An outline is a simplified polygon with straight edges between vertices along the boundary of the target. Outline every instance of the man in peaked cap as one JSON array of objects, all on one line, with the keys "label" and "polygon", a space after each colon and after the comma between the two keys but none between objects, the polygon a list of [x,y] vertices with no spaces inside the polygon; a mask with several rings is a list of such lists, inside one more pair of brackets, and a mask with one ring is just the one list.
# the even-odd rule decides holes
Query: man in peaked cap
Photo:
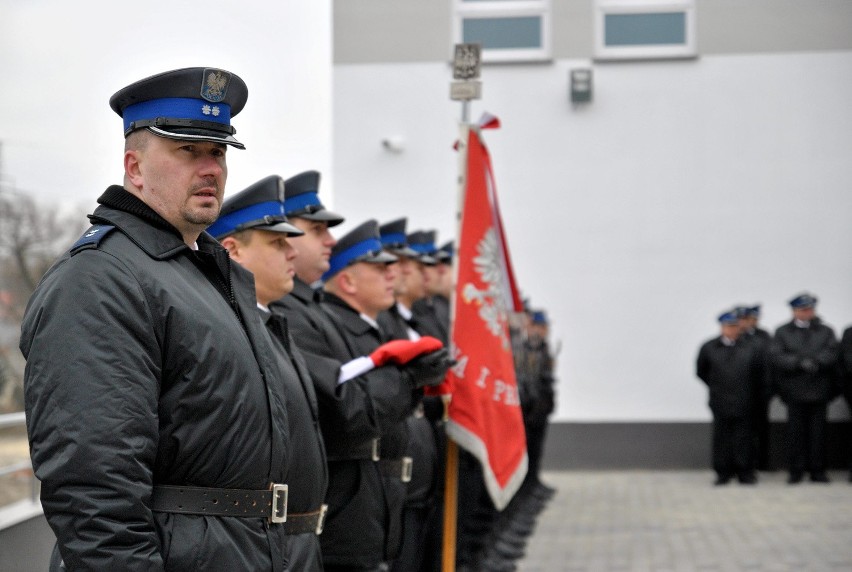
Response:
[{"label": "man in peaked cap", "polygon": [[[759,393],[753,401],[752,422],[755,449],[754,458],[757,469],[761,471],[768,471],[772,469],[769,452],[770,430],[771,426],[769,410],[771,400],[773,396],[771,376],[771,368],[767,367],[765,372],[766,376]],[[746,306],[742,305],[735,308],[742,333],[741,338],[745,341],[755,344],[762,360],[767,361],[769,347],[772,337],[770,333],[759,327],[761,305]]]},{"label": "man in peaked cap", "polygon": [[417,321],[422,324],[426,331],[442,340],[445,344],[449,344],[450,299],[454,288],[453,279],[453,267],[454,245],[453,241],[449,241],[433,253],[432,257],[437,261],[434,265],[424,265],[424,271],[426,275],[426,285],[427,295],[422,299],[415,302],[412,308]]},{"label": "man in peaked cap", "polygon": [[176,70],[143,79],[117,92],[109,103],[124,120],[124,183],[107,189],[90,219],[93,226],[46,273],[30,300],[23,322],[20,347],[28,362],[25,377],[26,409],[33,467],[42,484],[41,499],[46,517],[57,538],[58,552],[53,564],[76,570],[205,570],[285,570],[286,475],[290,460],[284,384],[264,324],[258,319],[252,274],[230,261],[226,250],[203,230],[217,219],[225,190],[227,147],[241,148],[230,122],[246,103],[247,89],[241,78],[225,70],[199,67]]},{"label": "man in peaked cap", "polygon": [[741,340],[741,333],[737,313],[733,310],[724,312],[717,318],[720,325],[720,335],[704,343],[699,351],[696,363],[696,374],[709,388],[709,404],[713,417],[712,458],[713,468],[717,475],[715,485],[725,485],[735,476],[743,484],[753,484],[757,482],[754,472],[752,455],[753,451],[750,416],[754,399],[764,379],[764,363],[755,346]]},{"label": "man in peaked cap", "polygon": [[[437,513],[437,493],[442,476],[439,472],[439,453],[433,424],[425,415],[424,402],[433,402],[433,408],[442,416],[443,408],[440,397],[427,397],[417,391],[413,412],[405,421],[405,431],[409,437],[404,452],[405,457],[410,458],[413,464],[412,476],[407,488],[402,517],[402,539],[399,554],[391,566],[393,571],[415,571],[423,569],[433,569],[440,561],[440,549],[425,549],[431,531],[426,527],[442,525],[433,518]],[[397,267],[398,271],[394,276],[394,304],[388,309],[380,313],[377,321],[384,333],[394,339],[417,340],[429,333],[415,319],[412,310],[413,304],[425,295],[423,265],[419,260],[420,254],[408,245],[406,232],[407,220],[404,216],[379,226],[380,238],[383,248],[398,257],[399,262],[390,268]]]},{"label": "man in peaked cap", "polygon": [[827,420],[827,404],[834,395],[834,379],[839,349],[833,329],[822,322],[816,314],[817,297],[806,292],[796,296],[789,301],[793,316],[792,320],[777,329],[770,345],[769,354],[776,391],[787,406],[787,443],[789,484],[800,483],[807,470],[812,482],[827,483],[825,449],[825,435]]},{"label": "man in peaked cap", "polygon": [[324,443],[319,428],[317,397],[305,360],[290,336],[286,317],[269,312],[269,304],[290,292],[293,288],[295,248],[289,243],[290,237],[301,236],[303,232],[289,223],[284,214],[284,180],[275,174],[259,181],[225,201],[220,217],[208,230],[228,250],[230,258],[254,274],[258,312],[272,340],[272,345],[285,386],[287,417],[290,436],[290,456],[294,461],[288,468],[284,479],[288,487],[288,520],[282,525],[287,535],[286,552],[289,570],[323,570],[319,539],[326,510],[324,500],[328,481]]},{"label": "man in peaked cap", "polygon": [[[411,407],[411,391],[401,391],[401,382],[396,365],[384,365],[383,359],[402,363],[413,352],[407,352],[405,357],[370,358],[363,354],[356,355],[352,338],[320,304],[324,292],[311,287],[322,284],[322,275],[329,271],[332,248],[338,243],[328,230],[343,221],[343,217],[325,209],[318,196],[319,174],[309,170],[285,181],[285,211],[291,223],[305,232],[302,236],[289,239],[299,252],[294,261],[296,272],[293,292],[270,305],[271,310],[286,317],[294,342],[305,357],[317,394],[320,423],[326,446],[329,471],[327,502],[329,510],[321,540],[325,570],[373,570],[387,562],[397,549],[399,530],[389,521],[382,472],[391,472],[393,464],[380,462],[379,450],[383,419],[404,417]],[[422,350],[411,341],[407,350]]]},{"label": "man in peaked cap", "polygon": [[[379,540],[385,543],[380,552],[377,545],[375,555],[383,558],[374,565],[390,564],[398,555],[402,539],[402,524],[403,506],[412,469],[410,459],[406,458],[408,439],[406,419],[412,412],[417,400],[418,390],[425,386],[440,383],[449,367],[454,363],[447,350],[437,339],[426,337],[415,340],[394,340],[380,329],[378,315],[394,303],[393,276],[387,267],[397,261],[396,257],[383,250],[377,222],[369,219],[342,237],[333,250],[329,269],[323,277],[325,294],[323,303],[339,331],[343,332],[350,345],[350,360],[374,353],[385,344],[430,344],[432,350],[406,362],[390,363],[380,369],[390,382],[386,399],[394,405],[376,411],[380,431],[379,460],[374,463],[373,473],[378,472],[384,507],[384,527],[375,529],[376,539],[363,528],[358,531],[357,544],[363,546]],[[329,495],[329,505],[334,506]]]}]

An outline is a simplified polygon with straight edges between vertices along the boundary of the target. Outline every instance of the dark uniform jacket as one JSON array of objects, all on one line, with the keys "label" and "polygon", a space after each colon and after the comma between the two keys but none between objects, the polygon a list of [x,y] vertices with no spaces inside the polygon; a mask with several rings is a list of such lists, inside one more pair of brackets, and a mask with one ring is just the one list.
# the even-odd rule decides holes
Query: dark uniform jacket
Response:
[{"label": "dark uniform jacket", "polygon": [[[269,306],[275,312],[281,312],[286,316],[294,340],[304,356],[317,391],[321,426],[329,460],[329,485],[326,499],[329,509],[324,530],[320,538],[324,562],[328,564],[369,567],[391,559],[395,556],[399,540],[399,523],[389,518],[391,506],[398,504],[398,500],[388,500],[379,466],[373,458],[373,446],[380,447],[383,425],[390,419],[403,419],[411,409],[412,382],[408,380],[401,380],[399,370],[393,367],[378,368],[342,384],[337,383],[341,365],[353,359],[370,353],[354,342],[348,330],[319,303],[322,293],[314,291],[301,280],[295,279],[294,292]],[[356,313],[352,312],[356,320],[369,327]]]},{"label": "dark uniform jacket", "polygon": [[441,295],[436,295],[418,300],[413,304],[412,309],[417,325],[417,330],[423,335],[427,335],[432,336],[442,341],[446,347],[449,347],[449,300],[445,297]]},{"label": "dark uniform jacket", "polygon": [[838,370],[838,381],[840,389],[844,395],[850,409],[852,412],[852,327],[848,327],[843,331],[839,347]]},{"label": "dark uniform jacket", "polygon": [[184,244],[179,233],[137,198],[116,185],[107,189],[90,220],[98,226],[87,233],[103,238],[61,259],[46,273],[29,302],[22,326],[21,349],[26,358],[25,401],[33,467],[42,484],[41,498],[47,520],[56,535],[64,562],[70,570],[285,570],[284,531],[263,517],[214,517],[151,511],[152,487],[158,484],[261,490],[285,480],[289,448],[283,384],[270,349],[271,340],[257,315],[252,276],[230,260],[225,250],[207,234],[199,236],[197,253]]},{"label": "dark uniform jacket", "polygon": [[[800,328],[792,321],[778,328],[770,345],[770,360],[773,370],[773,379],[777,393],[785,403],[816,403],[829,401],[834,394],[838,344],[832,329],[821,322],[818,318],[813,318],[808,328]],[[802,363],[805,358],[813,360],[819,368],[814,372],[809,372],[802,368]]]},{"label": "dark uniform jacket", "polygon": [[759,353],[754,344],[738,340],[735,344],[729,346],[724,344],[719,336],[703,344],[699,351],[696,364],[696,375],[709,387],[709,407],[716,417],[749,417],[754,401],[762,395],[765,370]]},{"label": "dark uniform jacket", "polygon": [[[407,484],[406,505],[410,506],[421,507],[429,502],[436,488],[438,453],[432,424],[424,415],[421,405],[424,398],[422,390],[418,390],[414,396],[414,400],[418,405],[405,421],[408,438],[405,454],[413,460],[411,481]],[[408,328],[412,329],[419,335],[423,335],[414,324],[407,322],[400,313],[396,305],[379,315],[379,322],[386,339],[409,339]],[[440,396],[425,399],[440,400]]]},{"label": "dark uniform jacket", "polygon": [[[258,310],[274,342],[273,349],[285,382],[286,404],[291,447],[290,456],[291,462],[286,474],[285,481],[288,486],[288,519],[293,522],[296,515],[316,515],[321,512],[327,490],[328,478],[326,455],[319,424],[317,396],[304,359],[290,337],[286,318],[280,314]],[[314,530],[288,536],[288,560],[290,570],[319,571],[323,569],[319,538]]]}]

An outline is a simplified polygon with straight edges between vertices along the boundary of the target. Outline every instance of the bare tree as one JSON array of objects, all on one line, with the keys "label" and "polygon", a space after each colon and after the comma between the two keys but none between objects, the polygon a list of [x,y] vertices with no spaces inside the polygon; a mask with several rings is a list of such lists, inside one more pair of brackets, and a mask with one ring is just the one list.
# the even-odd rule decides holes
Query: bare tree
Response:
[{"label": "bare tree", "polygon": [[23,362],[17,349],[20,325],[27,302],[41,277],[57,257],[68,248],[85,227],[86,220],[81,213],[64,214],[54,205],[42,205],[27,194],[5,190],[0,193],[0,411],[11,409],[20,410],[23,405],[20,401]]}]

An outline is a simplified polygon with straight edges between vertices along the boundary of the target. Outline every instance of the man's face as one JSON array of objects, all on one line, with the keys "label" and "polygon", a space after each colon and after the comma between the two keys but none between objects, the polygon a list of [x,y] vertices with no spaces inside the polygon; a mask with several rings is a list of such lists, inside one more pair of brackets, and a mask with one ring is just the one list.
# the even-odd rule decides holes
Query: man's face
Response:
[{"label": "man's face", "polygon": [[291,218],[289,222],[301,230],[306,234],[296,237],[291,237],[289,240],[298,251],[298,255],[295,260],[296,275],[305,282],[310,284],[319,280],[330,267],[329,260],[332,248],[337,242],[328,229],[328,222],[314,221],[297,217]]},{"label": "man's face", "polygon": [[396,290],[396,296],[409,305],[415,301],[426,296],[426,279],[424,271],[424,265],[418,260],[401,256],[398,263],[400,276],[397,281]]},{"label": "man's face", "polygon": [[221,207],[227,175],[226,148],[223,144],[175,140],[149,135],[147,143],[142,149],[132,149],[125,152],[125,166],[132,184],[139,189],[140,198],[161,216],[183,234],[199,233],[216,220]]},{"label": "man's face", "polygon": [[453,288],[453,270],[451,264],[439,263],[437,266],[439,274],[439,286],[436,288],[438,293],[442,294],[448,298],[451,296]]},{"label": "man's face", "polygon": [[356,287],[354,295],[362,312],[369,316],[374,317],[380,312],[389,308],[394,304],[394,286],[392,264],[359,262],[348,268]]},{"label": "man's face", "polygon": [[252,230],[248,242],[239,242],[237,248],[229,248],[232,258],[254,275],[257,301],[265,306],[292,291],[295,272],[294,261],[298,253],[284,233],[261,230]]},{"label": "man's face", "polygon": [[423,271],[425,280],[425,284],[426,295],[433,295],[441,293],[441,273],[440,264],[435,264],[431,265],[423,265]]},{"label": "man's face", "polygon": [[737,340],[740,335],[741,331],[738,323],[725,323],[721,325],[721,334],[729,339],[733,340]]},{"label": "man's face", "polygon": [[793,315],[795,319],[803,321],[808,321],[812,320],[815,316],[815,307],[811,306],[806,307],[796,308],[793,309]]}]

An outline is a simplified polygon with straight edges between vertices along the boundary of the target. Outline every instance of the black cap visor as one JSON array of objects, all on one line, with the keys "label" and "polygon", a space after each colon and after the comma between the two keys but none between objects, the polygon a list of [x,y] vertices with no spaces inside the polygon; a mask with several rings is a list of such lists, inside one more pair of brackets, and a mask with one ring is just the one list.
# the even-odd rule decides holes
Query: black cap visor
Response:
[{"label": "black cap visor", "polygon": [[338,214],[323,208],[317,210],[308,208],[301,211],[289,212],[287,216],[291,218],[297,217],[312,221],[322,222],[326,222],[329,227],[334,227],[344,222],[345,218]]},{"label": "black cap visor", "polygon": [[289,236],[300,236],[305,235],[303,231],[297,227],[291,224],[286,220],[282,220],[276,216],[266,216],[263,218],[247,222],[237,226],[232,232],[238,232],[248,230],[262,230],[272,232],[285,233]]},{"label": "black cap visor", "polygon": [[398,257],[383,250],[378,252],[370,252],[352,261],[353,264],[359,262],[364,262],[378,264],[389,264],[398,262]]},{"label": "black cap visor", "polygon": [[193,141],[199,141],[224,144],[232,146],[239,149],[244,150],[246,147],[227,132],[208,129],[196,128],[157,126],[147,126],[148,130],[160,137],[176,140]]}]

